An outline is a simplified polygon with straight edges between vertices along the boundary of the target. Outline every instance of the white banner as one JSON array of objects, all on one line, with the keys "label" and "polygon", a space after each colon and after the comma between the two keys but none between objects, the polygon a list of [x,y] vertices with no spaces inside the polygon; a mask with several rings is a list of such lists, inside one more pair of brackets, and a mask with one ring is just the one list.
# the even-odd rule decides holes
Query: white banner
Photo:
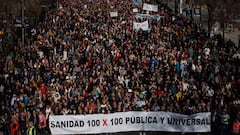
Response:
[{"label": "white banner", "polygon": [[156,5],[144,3],[143,6],[143,10],[151,11],[158,12],[158,5]]},{"label": "white banner", "polygon": [[138,19],[145,19],[145,18],[153,20],[157,20],[158,21],[162,18],[164,18],[164,16],[155,15],[151,15],[147,14],[136,13],[135,18]]},{"label": "white banner", "polygon": [[120,113],[104,114],[80,115],[50,115],[49,120],[49,126],[52,134],[88,134],[111,133],[118,132],[141,131],[157,131],[178,132],[211,132],[210,124],[211,118],[211,113],[209,112],[193,114],[194,115],[184,115],[175,113],[167,112],[118,112]]},{"label": "white banner", "polygon": [[144,31],[149,30],[149,26],[148,21],[144,21],[146,22],[140,22],[142,23],[137,22],[133,22],[133,29],[136,30],[142,29]]},{"label": "white banner", "polygon": [[110,12],[110,17],[117,17],[118,16],[118,12]]}]

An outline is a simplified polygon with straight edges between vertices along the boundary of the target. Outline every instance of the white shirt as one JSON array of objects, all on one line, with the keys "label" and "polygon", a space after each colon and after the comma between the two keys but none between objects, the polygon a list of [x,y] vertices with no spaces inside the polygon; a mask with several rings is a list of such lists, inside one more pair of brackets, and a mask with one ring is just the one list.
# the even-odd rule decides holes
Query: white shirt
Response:
[{"label": "white shirt", "polygon": [[204,51],[205,55],[209,55],[210,53],[210,48],[205,48]]}]

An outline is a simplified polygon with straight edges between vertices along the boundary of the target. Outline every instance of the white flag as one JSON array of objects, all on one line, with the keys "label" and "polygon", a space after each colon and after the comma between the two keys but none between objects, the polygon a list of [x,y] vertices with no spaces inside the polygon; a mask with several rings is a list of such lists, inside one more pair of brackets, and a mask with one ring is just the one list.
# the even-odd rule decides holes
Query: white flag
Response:
[{"label": "white flag", "polygon": [[140,22],[142,23],[137,22],[133,22],[133,29],[136,30],[142,29],[144,31],[149,30],[149,26],[148,21],[144,21],[146,22]]},{"label": "white flag", "polygon": [[156,5],[144,3],[143,6],[143,10],[151,11],[158,12],[158,5]]}]

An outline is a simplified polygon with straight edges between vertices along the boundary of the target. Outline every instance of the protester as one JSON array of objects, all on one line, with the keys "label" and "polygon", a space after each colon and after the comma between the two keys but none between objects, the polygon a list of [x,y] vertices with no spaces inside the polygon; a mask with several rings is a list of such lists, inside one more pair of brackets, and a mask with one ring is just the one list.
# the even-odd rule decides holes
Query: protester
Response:
[{"label": "protester", "polygon": [[[159,20],[144,18],[135,18],[132,9],[137,8],[141,14],[147,12],[128,1],[122,1],[74,0],[66,2],[62,0],[59,9],[49,14],[45,20],[35,27],[37,33],[31,37],[31,43],[23,46],[18,43],[13,47],[13,57],[6,59],[3,74],[4,78],[2,83],[4,95],[1,104],[5,112],[12,110],[18,114],[9,113],[13,116],[17,116],[22,130],[29,132],[26,128],[31,122],[42,135],[47,129],[48,115],[88,114],[109,113],[128,111],[165,111],[186,114],[192,114],[200,112],[212,112],[213,129],[220,134],[221,129],[230,129],[234,118],[238,117],[236,107],[232,103],[239,98],[239,85],[240,59],[236,57],[240,50],[229,41],[225,42],[219,36],[215,39],[209,37],[206,31],[202,28],[196,28],[191,19],[181,15],[175,15],[166,5],[158,4],[159,11],[155,13],[150,10],[149,15],[161,16]],[[133,22],[142,22],[149,21],[149,30],[133,29]],[[109,12],[118,11],[118,17],[110,17]],[[10,123],[10,130],[16,132],[15,128]]]},{"label": "protester", "polygon": [[46,118],[42,111],[38,110],[38,114],[39,112],[38,117],[38,127],[40,135],[44,135],[45,134],[46,126],[47,128]]},{"label": "protester", "polygon": [[36,132],[37,134],[36,129],[32,122],[31,123],[30,121],[29,126],[27,130],[27,135],[37,135]]},{"label": "protester", "polygon": [[232,130],[233,134],[239,134],[240,132],[240,123],[238,119],[236,119],[233,124],[233,129]]},{"label": "protester", "polygon": [[19,126],[20,126],[17,120],[14,119],[10,124],[10,129],[11,135],[19,135]]}]

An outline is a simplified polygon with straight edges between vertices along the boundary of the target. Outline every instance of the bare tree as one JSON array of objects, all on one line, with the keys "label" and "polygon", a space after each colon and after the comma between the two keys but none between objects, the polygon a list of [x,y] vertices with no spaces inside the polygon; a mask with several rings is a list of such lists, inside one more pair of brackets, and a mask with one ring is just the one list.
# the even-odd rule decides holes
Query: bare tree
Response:
[{"label": "bare tree", "polygon": [[30,21],[34,22],[33,21],[38,19],[38,18],[41,13],[41,8],[40,4],[41,0],[31,1],[33,0],[25,0],[25,16],[29,17]]},{"label": "bare tree", "polygon": [[[32,21],[36,19],[37,19],[40,14],[42,9],[41,8],[41,4],[43,0],[0,0],[0,5],[1,9],[6,15],[11,14],[14,16],[21,16],[21,11],[23,7],[25,15],[25,16],[29,18]],[[23,1],[23,5],[22,3]]]},{"label": "bare tree", "polygon": [[212,27],[213,21],[218,21],[223,23],[224,24],[230,22],[238,16],[240,12],[240,4],[238,0],[195,0],[195,3],[201,5],[205,5],[207,9],[208,13],[208,29],[210,33]]},{"label": "bare tree", "polygon": [[213,17],[215,9],[216,11],[217,6],[216,3],[220,0],[196,0],[195,3],[203,6],[206,6],[208,13],[208,31],[210,32],[212,27],[213,21]]}]

